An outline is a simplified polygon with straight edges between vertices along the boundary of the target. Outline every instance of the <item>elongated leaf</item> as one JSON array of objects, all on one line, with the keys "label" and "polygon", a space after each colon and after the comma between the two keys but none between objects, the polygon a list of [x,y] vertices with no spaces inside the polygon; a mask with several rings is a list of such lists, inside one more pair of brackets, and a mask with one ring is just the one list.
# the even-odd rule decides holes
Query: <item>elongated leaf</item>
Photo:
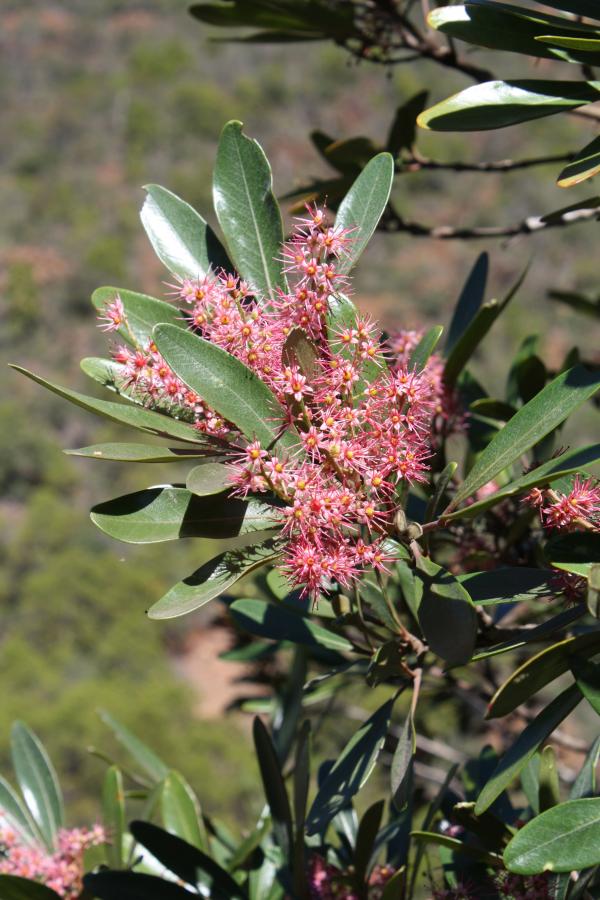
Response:
[{"label": "elongated leaf", "polygon": [[580,449],[567,451],[545,462],[501,488],[494,494],[450,514],[447,518],[451,520],[464,516],[471,517],[494,505],[507,497],[530,490],[532,487],[549,484],[565,476],[579,471],[584,472],[589,471],[600,459],[600,443],[586,446]]},{"label": "elongated leaf", "polygon": [[55,771],[43,745],[31,730],[22,722],[15,722],[11,730],[11,756],[16,776],[26,805],[42,836],[48,851],[54,851],[58,832],[64,823],[64,814],[62,793]]},{"label": "elongated leaf", "polygon": [[167,830],[181,839],[205,852],[209,850],[208,840],[198,799],[187,781],[177,771],[171,771],[163,782],[161,796],[161,812],[164,825]]},{"label": "elongated leaf", "polygon": [[600,715],[600,664],[585,658],[574,656],[571,661],[571,670],[576,680],[577,684],[583,695],[597,714]]},{"label": "elongated leaf", "polygon": [[164,447],[139,443],[103,443],[80,448],[63,451],[68,455],[101,460],[146,463],[161,463],[191,460],[206,457],[210,458],[219,452],[218,448],[207,443],[205,448],[199,446],[198,449],[170,447]]},{"label": "elongated leaf", "polygon": [[486,718],[495,718],[507,715],[549,683],[568,671],[570,667],[570,657],[574,654],[581,658],[587,658],[600,650],[600,628],[599,630],[572,637],[541,651],[518,667],[495,693],[488,707]]},{"label": "elongated leaf", "polygon": [[108,843],[107,850],[107,860],[110,867],[117,869],[123,868],[123,838],[125,831],[125,801],[122,775],[120,769],[114,765],[108,768],[104,778],[102,792],[103,825],[106,831]]},{"label": "elongated leaf", "polygon": [[370,806],[363,815],[360,821],[355,843],[353,863],[355,885],[360,890],[367,882],[369,865],[374,851],[375,843],[381,824],[384,810],[385,800],[379,800]]},{"label": "elongated leaf", "polygon": [[479,815],[489,808],[492,804],[511,783],[543,743],[581,700],[581,693],[577,685],[573,685],[556,697],[519,735],[513,744],[500,760],[493,774],[479,795],[475,808],[475,814]]},{"label": "elongated leaf", "polygon": [[190,896],[189,890],[165,879],[152,875],[130,871],[101,871],[85,875],[83,881],[89,895],[100,900],[189,900]]},{"label": "elongated leaf", "polygon": [[425,333],[411,354],[409,362],[409,368],[414,369],[418,372],[423,370],[440,339],[443,332],[443,326],[434,326]]},{"label": "elongated leaf", "polygon": [[549,540],[544,547],[544,555],[547,560],[558,567],[567,568],[566,564],[581,564],[587,567],[595,563],[600,563],[600,534],[596,532],[581,532],[575,533],[559,534]]},{"label": "elongated leaf", "polygon": [[600,736],[594,742],[591,747],[572,786],[570,793],[570,799],[573,800],[593,796],[596,791],[596,772],[597,766],[600,756]]},{"label": "elongated leaf", "polygon": [[559,804],[560,798],[559,782],[556,755],[553,747],[549,745],[544,747],[540,755],[539,786],[539,803],[540,813]]},{"label": "elongated leaf", "polygon": [[244,550],[231,550],[219,555],[169,590],[147,613],[151,619],[170,619],[194,611],[227,590],[243,577],[256,569],[276,560],[279,552],[273,540],[268,540]]},{"label": "elongated leaf", "polygon": [[275,640],[285,640],[305,646],[322,647],[340,652],[352,651],[352,645],[347,639],[328,630],[320,625],[289,610],[282,606],[255,599],[240,599],[233,602],[229,608],[231,617],[241,627],[252,634]]},{"label": "elongated leaf", "polygon": [[406,718],[393,756],[390,773],[392,797],[394,805],[399,812],[404,807],[410,798],[410,793],[409,789],[416,749],[416,736],[412,714],[410,712]]},{"label": "elongated leaf", "polygon": [[583,869],[600,863],[600,798],[586,798],[567,801],[544,812],[525,825],[511,840],[504,852],[504,862],[510,871],[527,875],[540,873],[544,871],[565,872]]},{"label": "elongated leaf", "polygon": [[199,497],[184,488],[165,486],[135,492],[97,505],[91,510],[91,519],[100,530],[114,538],[129,543],[153,543],[189,537],[201,537],[218,540],[276,528],[277,523],[273,515],[273,508],[254,500],[244,501],[223,496]]},{"label": "elongated leaf", "polygon": [[381,153],[370,160],[356,180],[339,206],[336,221],[336,227],[353,229],[351,236],[351,242],[348,252],[338,261],[337,271],[343,274],[348,273],[356,263],[369,241],[388,203],[394,176],[394,161],[390,153]]},{"label": "elongated leaf", "polygon": [[117,740],[121,743],[137,763],[153,782],[160,782],[168,775],[170,770],[160,758],[125,726],[106,711],[101,710],[99,714],[102,720],[112,731]]},{"label": "elongated leaf", "polygon": [[0,810],[3,816],[10,826],[21,838],[25,844],[35,844],[43,841],[39,830],[22,800],[16,793],[12,787],[4,778],[0,776]]},{"label": "elongated leaf", "polygon": [[470,87],[424,111],[417,119],[419,127],[441,131],[466,131],[494,129],[554,114],[599,100],[600,82],[548,81],[532,79],[506,81],[489,81]]},{"label": "elongated leaf", "polygon": [[575,366],[555,378],[535,397],[519,410],[494,438],[481,454],[457,493],[449,508],[453,508],[495,477],[564,421],[577,408],[597,391],[600,386],[600,373],[591,372],[580,366]]},{"label": "elongated leaf", "polygon": [[445,348],[445,354],[447,357],[468,327],[484,301],[489,267],[489,255],[485,252],[480,254],[474,264],[462,290],[456,305],[448,331]]},{"label": "elongated leaf", "polygon": [[459,581],[468,591],[474,603],[483,606],[509,602],[514,603],[544,598],[554,593],[551,584],[551,574],[547,570],[522,567],[501,567],[490,571],[470,573],[463,575],[457,576]]},{"label": "elongated leaf", "polygon": [[289,447],[298,442],[290,430],[283,430],[283,411],[277,400],[265,383],[251,370],[240,361],[219,347],[193,334],[169,325],[160,325],[155,328],[154,339],[162,356],[181,379],[225,419],[237,426],[248,439],[258,439],[265,448],[275,443],[280,438],[281,445]]},{"label": "elongated leaf", "polygon": [[270,736],[261,720],[255,716],[253,723],[253,738],[264,790],[273,821],[274,837],[283,855],[284,860],[291,861],[291,854],[293,842],[293,831],[291,810],[288,796],[276,751]]},{"label": "elongated leaf", "polygon": [[469,661],[474,651],[477,628],[476,612],[467,589],[452,575],[440,566],[425,557],[421,557],[417,564],[418,570],[415,574],[423,581],[424,589],[418,612],[419,623],[432,651],[443,658],[451,666],[463,664]]},{"label": "elongated leaf", "polygon": [[428,502],[424,518],[424,522],[429,522],[433,520],[436,515],[445,493],[454,476],[458,466],[457,462],[449,462],[440,474],[436,483],[434,492]]},{"label": "elongated leaf", "polygon": [[146,409],[140,406],[104,401],[75,392],[42,378],[19,366],[11,365],[12,368],[61,397],[88,411],[118,423],[128,425],[153,435],[194,444],[202,444],[206,441],[192,426],[166,415]]},{"label": "elongated leaf", "polygon": [[271,168],[260,145],[242,133],[242,122],[232,121],[225,125],[220,138],[214,175],[213,194],[216,213],[234,263],[241,276],[260,294],[274,298],[278,288],[285,288],[285,280],[280,259],[283,230],[281,215],[273,193]]},{"label": "elongated leaf", "polygon": [[[150,184],[146,186],[147,197],[140,213],[141,220],[157,256],[171,273],[184,278],[202,279],[211,269],[217,271],[222,267],[229,271],[231,267],[226,254],[215,234],[202,217],[187,203],[162,186]],[[169,321],[167,318],[158,321]]]},{"label": "elongated leaf", "polygon": [[41,883],[14,875],[0,874],[0,897],[3,900],[60,900],[60,895]]},{"label": "elongated leaf", "polygon": [[583,608],[571,607],[552,617],[541,624],[532,628],[522,629],[516,632],[512,639],[478,652],[473,656],[473,661],[486,658],[515,650],[524,646],[528,643],[546,639],[553,634],[567,628],[585,615]]},{"label": "elongated leaf", "polygon": [[221,493],[231,487],[232,481],[230,469],[224,464],[216,462],[207,462],[192,469],[188,475],[186,482],[187,489],[196,495],[201,497],[210,496]]},{"label": "elongated leaf", "polygon": [[431,843],[440,847],[446,848],[454,853],[463,853],[491,866],[500,867],[501,863],[500,857],[482,848],[464,842],[454,837],[436,832],[414,831],[410,835],[416,842],[423,843]]},{"label": "elongated leaf", "polygon": [[234,880],[229,873],[199,849],[174,835],[149,822],[136,821],[131,824],[130,829],[134,838],[168,869],[189,885],[203,884],[209,888],[211,897],[215,900],[245,900],[245,892]]},{"label": "elongated leaf", "polygon": [[379,707],[371,717],[363,723],[343,749],[320,787],[311,807],[307,820],[307,832],[311,834],[323,832],[331,820],[346,806],[367,780],[372,772],[386,735],[395,698],[392,698]]},{"label": "elongated leaf", "polygon": [[128,393],[122,389],[124,381],[124,367],[122,364],[110,359],[95,357],[87,357],[80,360],[80,366],[82,370],[88,377],[97,382],[109,390],[123,397],[128,402],[143,405],[140,398]]},{"label": "elongated leaf", "polygon": [[184,329],[185,323],[181,313],[174,305],[147,295],[120,288],[105,286],[95,290],[92,295],[92,303],[99,312],[103,311],[107,303],[111,303],[117,296],[121,299],[127,319],[127,327],[121,326],[118,331],[119,336],[129,343],[146,348],[152,336],[152,331],[155,325],[161,323],[170,323]]},{"label": "elongated leaf", "polygon": [[461,334],[456,340],[448,356],[444,369],[444,382],[450,386],[454,385],[464,367],[504,308],[497,300],[491,300],[479,308]]},{"label": "elongated leaf", "polygon": [[596,137],[580,151],[576,155],[565,167],[560,174],[557,182],[560,187],[570,187],[580,183],[588,178],[592,177],[600,172],[600,138]]}]

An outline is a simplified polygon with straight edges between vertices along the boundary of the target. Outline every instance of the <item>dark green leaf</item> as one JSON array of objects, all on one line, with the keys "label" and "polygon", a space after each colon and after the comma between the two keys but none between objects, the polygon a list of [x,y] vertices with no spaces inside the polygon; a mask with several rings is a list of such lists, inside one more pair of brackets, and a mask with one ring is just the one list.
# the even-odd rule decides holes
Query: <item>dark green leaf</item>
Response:
[{"label": "dark green leaf", "polygon": [[280,848],[285,860],[290,861],[293,842],[293,832],[291,810],[278,758],[270,736],[261,720],[256,716],[253,723],[253,737],[264,790],[271,813],[275,840]]},{"label": "dark green leaf", "polygon": [[409,712],[399,736],[397,745],[392,760],[390,771],[392,798],[395,807],[399,811],[404,807],[410,798],[409,790],[416,747],[416,736],[412,713]]},{"label": "dark green leaf", "polygon": [[436,832],[414,831],[410,833],[415,842],[424,843],[431,843],[440,847],[446,848],[454,853],[464,853],[490,866],[497,867],[501,866],[501,860],[499,856],[474,845],[468,844],[454,837]]},{"label": "dark green leaf", "polygon": [[504,862],[510,871],[526,875],[541,873],[545,871],[566,872],[583,869],[600,863],[600,798],[587,798],[567,801],[544,812],[523,827],[511,840],[504,852]]},{"label": "dark green leaf", "polygon": [[169,774],[169,769],[163,761],[138,738],[107,711],[101,710],[100,715],[101,719],[112,731],[117,740],[129,753],[135,761],[154,782],[162,781]]},{"label": "dark green leaf", "polygon": [[302,328],[293,328],[290,332],[285,341],[282,351],[282,361],[285,366],[297,366],[307,379],[310,382],[319,371],[318,363],[319,351],[316,345]]},{"label": "dark green leaf", "polygon": [[113,765],[107,769],[103,782],[102,793],[103,825],[106,831],[108,844],[106,852],[109,866],[116,869],[123,868],[123,838],[125,831],[125,801],[122,775],[120,770],[117,766]]},{"label": "dark green leaf", "polygon": [[206,447],[190,448],[164,447],[139,443],[103,443],[81,448],[63,451],[67,454],[80,457],[112,461],[136,462],[141,463],[164,463],[197,459],[218,454],[218,448],[207,443]]},{"label": "dark green leaf", "polygon": [[356,263],[369,241],[388,203],[394,176],[394,162],[390,153],[380,153],[368,163],[351,187],[348,193],[339,206],[336,221],[336,227],[352,229],[351,240],[348,251],[338,262],[337,271],[342,274],[348,273]]},{"label": "dark green leaf", "polygon": [[1,900],[60,900],[60,895],[49,888],[45,885],[35,881],[17,876],[5,874],[0,874],[0,896]]},{"label": "dark green leaf", "polygon": [[451,386],[455,384],[466,364],[503,310],[505,306],[496,300],[491,300],[479,308],[462,333],[457,339],[448,355],[444,370],[444,380],[447,385]]},{"label": "dark green leaf", "polygon": [[560,801],[559,781],[556,755],[553,747],[549,745],[543,748],[540,757],[539,784],[539,808],[540,812],[557,805]]},{"label": "dark green leaf", "polygon": [[133,837],[167,868],[182,880],[191,885],[203,884],[209,888],[212,900],[245,900],[246,893],[234,880],[228,872],[202,851],[176,836],[149,822],[133,821],[130,827]]},{"label": "dark green leaf", "polygon": [[579,152],[565,167],[561,172],[557,182],[560,187],[570,187],[580,183],[588,178],[592,177],[600,172],[600,138],[596,137]]},{"label": "dark green leaf", "polygon": [[470,573],[458,576],[459,582],[465,586],[475,604],[483,606],[509,602],[514,603],[544,598],[554,593],[551,584],[551,573],[547,570],[522,567],[501,567],[489,571]]},{"label": "dark green leaf", "polygon": [[581,607],[572,607],[559,613],[537,626],[517,630],[511,639],[476,653],[473,657],[473,661],[486,658],[515,650],[524,646],[528,643],[546,639],[551,635],[567,628],[579,619],[585,614]]},{"label": "dark green leaf", "polygon": [[372,772],[386,735],[395,697],[378,708],[372,716],[361,725],[341,752],[319,789],[308,815],[307,828],[309,834],[322,833],[334,816],[347,806],[349,802],[365,783]]},{"label": "dark green leaf", "polygon": [[472,86],[428,109],[419,116],[418,123],[422,128],[443,131],[469,131],[493,129],[551,115],[599,100],[600,83],[596,82],[523,79],[507,81],[490,81]]},{"label": "dark green leaf", "polygon": [[552,700],[542,711],[518,736],[513,744],[500,760],[492,776],[479,795],[474,812],[479,815],[487,809],[512,782],[543,743],[578,704],[581,699],[581,693],[577,685],[572,685]]},{"label": "dark green leaf", "polygon": [[433,494],[428,502],[424,518],[425,523],[433,520],[437,514],[440,505],[445,493],[455,474],[458,464],[455,462],[449,462],[440,474],[437,480]]},{"label": "dark green leaf", "polygon": [[198,799],[187,781],[177,771],[171,771],[164,780],[161,793],[161,812],[164,825],[167,830],[188,843],[206,852],[209,848],[208,840]]},{"label": "dark green leaf", "polygon": [[360,821],[355,844],[353,863],[354,871],[353,875],[357,890],[362,890],[368,879],[369,866],[374,850],[376,838],[381,825],[385,804],[385,800],[379,800],[370,806],[363,815]]},{"label": "dark green leaf", "polygon": [[271,539],[257,545],[240,550],[226,551],[205,564],[191,575],[171,588],[161,599],[150,608],[148,614],[151,619],[170,619],[192,612],[230,588],[239,580],[256,569],[273,561],[278,557],[279,551]]},{"label": "dark green leaf", "polygon": [[600,737],[597,737],[590,749],[572,786],[570,796],[571,800],[592,796],[596,793],[596,772],[597,766],[600,756]]},{"label": "dark green leaf", "polygon": [[54,769],[45,749],[37,737],[23,722],[18,721],[13,724],[11,731],[11,756],[17,780],[27,807],[41,834],[48,851],[54,851],[58,830],[64,826],[64,814],[62,792]]},{"label": "dark green leaf", "polygon": [[517,668],[495,693],[488,706],[486,718],[497,718],[508,714],[548,684],[569,670],[570,666],[570,656],[574,654],[586,658],[600,651],[600,630],[570,637],[539,652]]},{"label": "dark green leaf", "polygon": [[583,695],[588,701],[596,713],[600,716],[600,663],[576,656],[571,659],[571,670]]},{"label": "dark green leaf", "polygon": [[453,575],[426,557],[421,557],[418,561],[416,574],[424,584],[423,596],[418,611],[418,619],[424,635],[432,651],[441,657],[451,666],[460,665],[469,661],[474,651],[477,628],[477,616],[469,593]]},{"label": "dark green leaf", "polygon": [[276,398],[259,376],[237,359],[219,347],[196,335],[170,325],[160,325],[155,328],[154,337],[159,351],[166,361],[187,386],[193,390],[226,420],[234,424],[249,439],[258,439],[266,449],[280,439],[280,443],[288,447],[298,442],[291,430],[284,430],[284,413]]},{"label": "dark green leaf", "polygon": [[547,542],[544,548],[544,557],[553,564],[559,566],[566,563],[583,564],[600,563],[600,534],[592,532],[577,532],[579,533],[564,534],[553,537]]},{"label": "dark green leaf", "polygon": [[283,229],[280,211],[273,193],[271,168],[260,145],[242,133],[242,122],[232,121],[225,125],[220,138],[214,175],[213,194],[216,213],[234,263],[241,276],[248,281],[253,290],[264,296],[274,298],[278,288],[286,288],[280,253],[283,240]]},{"label": "dark green leaf", "polygon": [[576,409],[600,388],[600,373],[591,372],[579,365],[560,374],[534,398],[517,412],[495,437],[481,454],[452,501],[449,509],[453,508],[489,482],[564,421]]},{"label": "dark green leaf", "polygon": [[278,527],[273,515],[273,507],[253,500],[244,501],[224,496],[199,497],[185,488],[165,486],[135,492],[97,505],[91,510],[91,519],[100,530],[114,538],[129,543],[153,543],[189,537],[201,537],[219,540],[272,529]]},{"label": "dark green leaf", "polygon": [[[216,272],[222,267],[228,271],[232,269],[226,254],[214,233],[204,220],[191,206],[163,187],[156,185],[146,185],[147,197],[140,214],[143,225],[158,257],[171,272],[183,278],[201,279],[208,274],[211,268]],[[163,318],[157,321],[171,321]]]},{"label": "dark green leaf", "polygon": [[233,620],[242,628],[254,635],[275,640],[284,640],[307,646],[322,647],[340,652],[352,651],[352,644],[345,638],[332,632],[304,617],[282,606],[256,599],[240,599],[234,601],[229,608]]},{"label": "dark green leaf", "polygon": [[84,876],[84,885],[90,896],[102,900],[190,900],[190,891],[172,882],[156,876],[129,871],[101,871]]},{"label": "dark green leaf", "polygon": [[120,296],[126,315],[128,325],[120,327],[118,331],[119,336],[129,343],[146,348],[151,337],[154,326],[160,323],[170,323],[181,328],[185,327],[181,312],[173,305],[147,295],[114,287],[100,287],[94,291],[91,298],[94,306],[99,312],[104,310],[105,305],[112,302],[116,296]]},{"label": "dark green leaf", "polygon": [[425,333],[411,354],[409,362],[409,368],[421,372],[425,367],[430,357],[438,343],[443,332],[443,326],[434,326]]},{"label": "dark green leaf", "polygon": [[386,143],[386,148],[395,159],[403,150],[411,151],[415,143],[416,122],[417,116],[424,110],[428,97],[428,91],[421,91],[412,97],[398,108],[391,126]]},{"label": "dark green leaf", "polygon": [[485,298],[489,266],[489,254],[485,252],[480,254],[473,266],[457,302],[448,331],[445,348],[445,356],[449,355],[478,312]]},{"label": "dark green leaf", "polygon": [[104,401],[75,392],[48,381],[19,366],[11,365],[12,368],[61,397],[86,410],[121,424],[128,425],[159,437],[169,438],[194,444],[205,443],[205,439],[191,425],[177,420],[167,415],[148,410],[140,406]]}]

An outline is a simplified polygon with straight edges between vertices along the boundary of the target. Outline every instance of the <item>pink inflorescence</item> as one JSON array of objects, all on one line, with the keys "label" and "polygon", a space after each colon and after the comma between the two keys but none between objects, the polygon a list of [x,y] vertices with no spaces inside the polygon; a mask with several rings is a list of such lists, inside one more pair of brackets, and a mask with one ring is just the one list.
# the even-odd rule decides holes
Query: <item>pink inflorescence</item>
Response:
[{"label": "pink inflorescence", "polygon": [[460,884],[456,887],[434,890],[432,900],[486,900],[486,898],[501,897],[507,900],[550,900],[551,896],[549,878],[547,874],[532,876],[525,876],[515,875],[508,872],[503,872],[495,878],[493,887],[483,888],[473,883]]},{"label": "pink inflorescence", "polygon": [[[358,900],[359,894],[354,891],[350,885],[351,877],[335,866],[326,862],[319,854],[314,854],[311,858],[309,864],[308,879],[310,896],[311,900]],[[391,877],[395,874],[395,870],[387,866],[376,865],[369,876],[368,887],[368,900],[380,900],[384,889]]]},{"label": "pink inflorescence", "polygon": [[[241,497],[265,492],[276,496],[285,540],[284,569],[293,583],[315,598],[324,583],[333,579],[346,587],[364,566],[384,569],[390,557],[384,541],[393,524],[399,484],[424,481],[436,416],[446,416],[446,398],[436,360],[418,373],[410,367],[406,353],[394,355],[393,348],[383,346],[379,329],[368,317],[360,316],[333,331],[326,325],[331,303],[348,290],[348,279],[337,271],[339,259],[345,256],[351,237],[346,230],[328,226],[323,209],[310,208],[281,252],[291,287],[264,301],[253,294],[249,286],[227,272],[197,280],[181,279],[173,288],[190,328],[242,361],[267,384],[283,408],[285,423],[298,437],[292,450],[261,446],[257,440],[245,443],[237,430],[188,389],[163,360],[153,344],[143,347],[118,346],[114,352],[124,389],[150,405],[193,422],[200,432],[228,441],[232,454],[231,475],[234,492]],[[290,338],[300,333],[313,362],[307,367],[289,350]],[[103,321],[128,331],[127,321],[116,324],[122,314],[116,300],[106,308]]]},{"label": "pink inflorescence", "polygon": [[83,887],[82,880],[84,872],[84,852],[90,847],[104,843],[106,839],[104,829],[98,825],[90,829],[63,829],[58,834],[56,850],[52,853],[47,852],[37,845],[25,843],[19,837],[0,817],[0,873],[26,878],[43,884],[54,891],[65,900],[76,900],[80,895]]}]

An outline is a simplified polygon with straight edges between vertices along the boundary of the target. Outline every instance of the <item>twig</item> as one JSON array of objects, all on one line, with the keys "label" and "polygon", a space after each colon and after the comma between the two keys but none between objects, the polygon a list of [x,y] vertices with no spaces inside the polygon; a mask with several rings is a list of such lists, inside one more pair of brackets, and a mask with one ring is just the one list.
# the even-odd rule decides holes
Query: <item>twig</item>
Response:
[{"label": "twig", "polygon": [[432,226],[405,219],[389,204],[386,213],[379,224],[379,230],[388,233],[406,233],[414,236],[448,240],[460,239],[461,240],[498,238],[532,234],[548,228],[565,227],[584,221],[596,220],[600,218],[600,209],[596,206],[569,210],[560,215],[532,216],[512,225],[504,226],[489,226],[466,228],[457,228],[448,225]]},{"label": "twig", "polygon": [[487,173],[501,173],[526,169],[541,165],[569,162],[575,157],[573,152],[553,155],[515,160],[507,159],[495,161],[485,161],[478,163],[466,163],[458,161],[443,162],[417,156],[401,160],[396,168],[397,174],[411,173],[424,170],[438,170],[460,172]]}]

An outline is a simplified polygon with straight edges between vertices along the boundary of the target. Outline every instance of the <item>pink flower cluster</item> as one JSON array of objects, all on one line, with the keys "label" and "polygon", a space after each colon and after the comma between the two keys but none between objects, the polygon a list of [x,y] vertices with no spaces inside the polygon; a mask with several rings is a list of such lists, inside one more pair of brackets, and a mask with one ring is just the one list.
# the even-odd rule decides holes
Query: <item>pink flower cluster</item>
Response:
[{"label": "pink flower cluster", "polygon": [[[338,868],[328,863],[317,853],[310,858],[308,875],[310,896],[311,900],[359,900],[359,896],[350,886],[350,877]],[[380,900],[386,884],[395,873],[391,867],[378,865],[374,867],[370,875],[368,893],[369,900]]]},{"label": "pink flower cluster", "polygon": [[579,476],[575,476],[571,490],[567,493],[563,493],[550,489],[533,488],[523,500],[539,510],[540,519],[543,526],[549,530],[573,531],[582,530],[600,531],[600,484],[591,478],[584,480]]},{"label": "pink flower cluster", "polygon": [[3,823],[0,815],[0,873],[22,877],[44,884],[66,900],[76,900],[80,895],[83,887],[82,880],[84,872],[84,853],[88,848],[104,843],[106,839],[104,830],[99,824],[90,829],[63,829],[58,833],[57,848],[54,853],[48,853],[39,846],[23,842],[11,828]]},{"label": "pink flower cluster", "polygon": [[[425,480],[435,416],[446,415],[439,363],[434,362],[419,373],[409,367],[411,336],[404,338],[404,352],[394,357],[393,348],[383,346],[380,331],[367,317],[360,316],[334,331],[326,323],[331,304],[348,283],[336,268],[351,239],[345,230],[329,227],[322,209],[310,208],[281,252],[292,287],[267,300],[252,295],[247,284],[225,273],[200,280],[182,279],[175,289],[190,328],[242,361],[268,385],[284,409],[286,424],[297,436],[297,446],[290,451],[243,442],[239,433],[212,410],[173,373],[152,344],[144,348],[117,347],[113,357],[120,366],[123,387],[151,405],[190,419],[201,432],[228,440],[232,451],[232,485],[238,496],[266,493],[276,496],[286,542],[284,568],[292,582],[314,597],[327,579],[348,586],[364,566],[383,569],[389,557],[384,542],[393,525],[401,484]],[[118,296],[104,311],[104,327],[113,330],[129,327]],[[308,366],[289,342],[300,335],[311,361]],[[397,335],[395,341],[398,348],[403,336]]]},{"label": "pink flower cluster", "polygon": [[509,900],[550,900],[551,895],[549,876],[545,874],[533,876],[525,876],[515,875],[508,872],[504,872],[495,879],[495,890],[487,891],[474,884],[463,884],[453,888],[434,890],[433,895],[433,900],[482,900],[486,897],[499,896]]}]

